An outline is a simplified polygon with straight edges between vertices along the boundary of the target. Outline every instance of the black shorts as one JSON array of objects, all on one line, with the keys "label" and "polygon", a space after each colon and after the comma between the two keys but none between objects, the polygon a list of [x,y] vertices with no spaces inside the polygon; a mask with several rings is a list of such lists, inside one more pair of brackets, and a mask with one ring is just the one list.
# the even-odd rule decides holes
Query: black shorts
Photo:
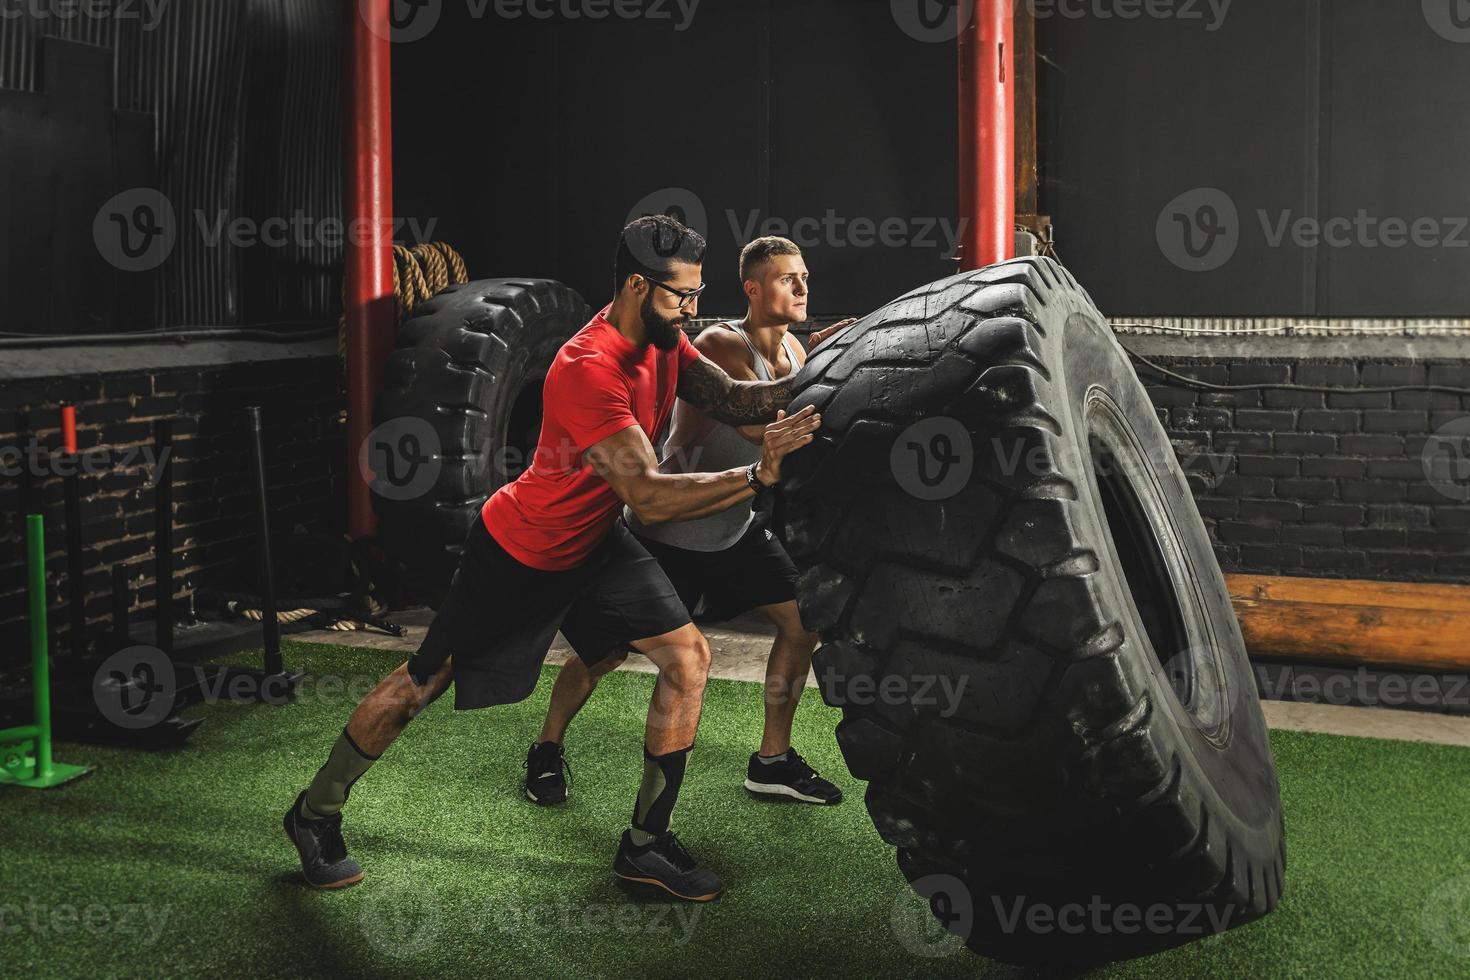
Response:
[{"label": "black shorts", "polygon": [[415,682],[423,685],[451,656],[457,710],[521,701],[534,691],[547,653],[559,628],[580,658],[590,665],[627,648],[631,641],[662,635],[690,624],[690,616],[667,576],[620,519],[585,564],[566,571],[542,571],[520,563],[502,548],[480,520],[476,520],[467,538],[458,570],[420,648],[409,660],[408,669]]},{"label": "black shorts", "polygon": [[683,604],[698,622],[720,622],[757,607],[795,600],[798,572],[781,543],[768,528],[766,520],[758,515],[740,539],[726,549],[709,552],[684,549],[646,538],[637,539],[657,560],[673,583]]}]

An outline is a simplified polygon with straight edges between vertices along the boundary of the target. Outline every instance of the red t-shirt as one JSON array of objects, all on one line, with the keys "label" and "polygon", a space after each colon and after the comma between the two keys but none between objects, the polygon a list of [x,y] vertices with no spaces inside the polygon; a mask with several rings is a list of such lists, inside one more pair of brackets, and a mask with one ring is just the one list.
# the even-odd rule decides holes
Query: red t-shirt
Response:
[{"label": "red t-shirt", "polygon": [[699,354],[680,330],[678,348],[665,353],[650,345],[638,349],[606,319],[606,307],[559,350],[544,382],[542,427],[531,466],[514,482],[501,488],[487,500],[481,513],[489,532],[510,555],[529,567],[550,571],[567,570],[585,562],[613,525],[623,505],[613,489],[582,457],[589,447],[635,424],[653,441],[669,420],[675,400],[679,370],[698,360]]}]

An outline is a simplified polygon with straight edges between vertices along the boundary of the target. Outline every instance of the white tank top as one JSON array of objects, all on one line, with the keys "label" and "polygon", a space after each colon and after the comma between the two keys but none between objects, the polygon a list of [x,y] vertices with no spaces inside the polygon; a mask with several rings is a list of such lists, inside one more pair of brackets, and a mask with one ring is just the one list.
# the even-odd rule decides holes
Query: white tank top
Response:
[{"label": "white tank top", "polygon": [[[667,473],[717,472],[750,465],[761,458],[761,447],[748,441],[733,427],[709,418],[680,399],[675,403],[669,435],[661,449],[660,471]],[[720,551],[736,543],[746,532],[754,518],[751,501],[747,501],[721,512],[696,520],[643,526],[625,507],[625,520],[638,535],[676,547],[694,551]],[[734,324],[724,323],[714,327],[732,330],[744,340],[749,351],[751,367],[761,382],[775,380],[765,362],[743,329]],[[783,339],[791,366],[789,376],[799,369],[799,348],[794,337],[788,332]]]}]

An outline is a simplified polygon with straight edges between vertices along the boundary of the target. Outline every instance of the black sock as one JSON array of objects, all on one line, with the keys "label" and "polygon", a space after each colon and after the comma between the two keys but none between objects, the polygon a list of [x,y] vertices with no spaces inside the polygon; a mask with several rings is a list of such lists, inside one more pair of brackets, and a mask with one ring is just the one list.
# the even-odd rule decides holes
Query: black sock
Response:
[{"label": "black sock", "polygon": [[630,833],[633,844],[640,847],[649,844],[656,838],[669,830],[672,812],[684,777],[688,756],[692,747],[655,757],[645,748],[645,763],[643,779],[635,806]]}]

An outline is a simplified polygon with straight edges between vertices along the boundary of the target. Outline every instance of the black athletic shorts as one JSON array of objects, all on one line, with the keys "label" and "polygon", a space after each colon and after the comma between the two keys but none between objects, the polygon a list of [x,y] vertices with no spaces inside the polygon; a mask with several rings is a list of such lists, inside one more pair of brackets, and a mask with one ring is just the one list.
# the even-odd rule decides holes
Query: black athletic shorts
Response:
[{"label": "black athletic shorts", "polygon": [[769,529],[766,519],[758,515],[740,539],[726,549],[711,552],[683,549],[646,538],[637,539],[658,561],[674,585],[682,602],[698,622],[720,622],[757,607],[795,600],[798,572],[781,543]]},{"label": "black athletic shorts", "polygon": [[690,616],[666,574],[620,519],[584,565],[558,572],[533,569],[519,562],[502,548],[480,520],[476,520],[467,538],[458,570],[421,646],[407,664],[415,683],[424,684],[451,656],[457,710],[521,701],[533,693],[547,653],[559,628],[580,658],[589,665],[628,648],[630,641],[662,635],[690,624]]}]

